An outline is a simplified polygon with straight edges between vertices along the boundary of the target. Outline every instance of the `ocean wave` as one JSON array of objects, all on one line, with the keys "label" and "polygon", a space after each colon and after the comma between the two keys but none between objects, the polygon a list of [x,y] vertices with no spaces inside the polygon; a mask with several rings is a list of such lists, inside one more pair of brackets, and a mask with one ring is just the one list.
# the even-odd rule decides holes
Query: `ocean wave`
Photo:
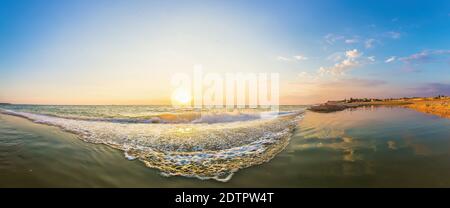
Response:
[{"label": "ocean wave", "polygon": [[[123,150],[127,159],[138,159],[143,162],[149,167],[159,169],[166,176],[181,176],[194,177],[202,179],[213,179],[224,182],[229,180],[237,170],[266,162],[268,161],[285,148],[298,121],[303,115],[301,111],[279,113],[227,114],[209,113],[199,117],[183,115],[184,123],[137,123],[71,119],[31,113],[1,110],[6,114],[24,117],[35,122],[59,127],[66,131],[74,133],[87,142],[105,144]],[[178,121],[179,117],[171,118]]]},{"label": "ocean wave", "polygon": [[210,111],[206,112],[202,111],[193,111],[174,113],[170,113],[166,112],[152,115],[142,116],[135,116],[127,118],[119,117],[111,117],[113,118],[105,117],[84,116],[72,115],[60,115],[56,113],[38,112],[18,111],[6,109],[0,109],[2,111],[7,114],[15,114],[15,112],[30,113],[45,116],[77,120],[122,123],[150,123],[171,124],[194,123],[206,123],[211,124],[215,123],[238,122],[270,118],[283,115],[297,113],[296,111],[284,112],[257,112],[259,111],[242,112],[238,110],[230,111]]}]

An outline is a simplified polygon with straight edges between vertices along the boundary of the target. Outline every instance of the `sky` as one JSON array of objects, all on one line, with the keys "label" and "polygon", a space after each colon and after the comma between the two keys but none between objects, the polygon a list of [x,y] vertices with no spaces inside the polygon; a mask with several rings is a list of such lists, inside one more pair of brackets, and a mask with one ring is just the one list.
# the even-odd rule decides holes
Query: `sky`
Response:
[{"label": "sky", "polygon": [[229,73],[235,72],[254,73],[280,73],[280,104],[310,104],[353,97],[398,97],[450,95],[450,1],[444,0],[419,1],[409,0],[388,1],[378,0],[292,0],[213,0],[164,0],[143,1],[85,0],[0,0],[0,102],[40,104],[169,104],[172,88],[170,80],[175,73],[192,73],[194,65],[202,64],[204,72]]}]

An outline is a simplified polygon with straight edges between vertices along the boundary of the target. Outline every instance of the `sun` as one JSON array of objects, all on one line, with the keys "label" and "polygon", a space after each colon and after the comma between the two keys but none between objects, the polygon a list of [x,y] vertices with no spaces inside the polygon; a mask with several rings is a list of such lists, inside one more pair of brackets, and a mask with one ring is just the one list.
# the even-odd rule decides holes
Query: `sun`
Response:
[{"label": "sun", "polygon": [[178,90],[174,92],[172,96],[172,102],[179,104],[186,105],[186,104],[190,104],[191,98],[191,97],[190,93],[186,90]]}]

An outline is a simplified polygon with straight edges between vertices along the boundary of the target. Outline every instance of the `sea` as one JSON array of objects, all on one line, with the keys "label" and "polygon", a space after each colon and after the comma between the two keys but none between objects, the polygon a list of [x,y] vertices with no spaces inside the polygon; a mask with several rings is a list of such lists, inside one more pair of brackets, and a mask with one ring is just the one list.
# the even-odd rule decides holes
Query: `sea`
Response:
[{"label": "sea", "polygon": [[238,109],[228,110],[208,109],[198,110],[174,108],[170,106],[54,106],[32,105],[1,105],[0,116],[0,187],[450,187],[450,119],[443,118],[400,107],[364,107],[329,113],[317,113],[306,110],[307,106],[280,106],[278,113],[259,109]]}]

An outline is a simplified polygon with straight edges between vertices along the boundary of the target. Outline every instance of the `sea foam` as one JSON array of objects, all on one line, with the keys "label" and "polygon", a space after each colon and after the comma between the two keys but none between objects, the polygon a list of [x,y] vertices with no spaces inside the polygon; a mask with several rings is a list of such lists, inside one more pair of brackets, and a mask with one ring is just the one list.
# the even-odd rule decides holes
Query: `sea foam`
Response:
[{"label": "sea foam", "polygon": [[26,118],[35,122],[59,127],[64,130],[79,135],[81,139],[87,142],[105,144],[115,148],[123,150],[126,158],[131,160],[138,159],[143,162],[149,167],[159,169],[164,176],[181,176],[194,177],[202,179],[213,179],[224,182],[230,180],[234,172],[240,169],[263,163],[268,161],[285,148],[296,125],[303,115],[302,111],[277,113],[256,113],[250,114],[234,113],[230,114],[216,113],[203,114],[203,116],[194,116],[188,113],[172,119],[180,119],[184,122],[161,123],[119,122],[103,120],[96,120],[72,119],[26,112],[20,112],[9,110],[1,110],[2,113]]}]

